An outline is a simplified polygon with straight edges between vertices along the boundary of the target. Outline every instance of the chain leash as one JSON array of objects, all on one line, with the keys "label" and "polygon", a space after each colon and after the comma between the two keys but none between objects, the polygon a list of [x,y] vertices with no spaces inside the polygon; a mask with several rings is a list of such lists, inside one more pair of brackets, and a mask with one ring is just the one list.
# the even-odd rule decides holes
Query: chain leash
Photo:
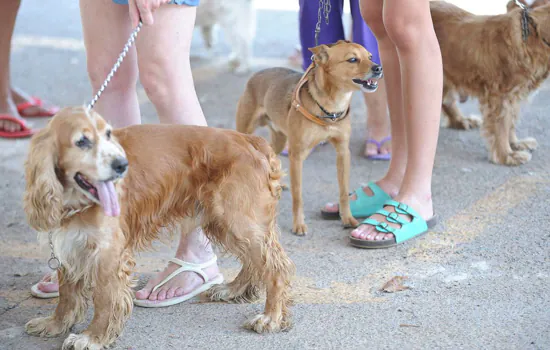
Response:
[{"label": "chain leash", "polygon": [[329,22],[329,16],[331,9],[331,4],[330,0],[319,0],[318,16],[318,20],[315,29],[315,46],[318,46],[318,38],[319,34],[321,31],[321,27],[322,15],[324,15],[326,25],[328,26]]}]

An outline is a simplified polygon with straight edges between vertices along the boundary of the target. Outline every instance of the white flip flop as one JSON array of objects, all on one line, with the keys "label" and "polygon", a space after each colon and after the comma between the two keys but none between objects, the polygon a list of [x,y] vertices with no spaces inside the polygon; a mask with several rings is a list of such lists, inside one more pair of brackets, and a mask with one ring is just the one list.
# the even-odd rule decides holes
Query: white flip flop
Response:
[{"label": "white flip flop", "polygon": [[134,299],[134,304],[141,307],[152,308],[165,307],[177,304],[188,300],[211,288],[212,286],[223,283],[224,279],[221,274],[210,280],[203,270],[203,269],[215,264],[217,260],[217,256],[214,256],[210,261],[200,264],[191,263],[175,258],[170,259],[170,262],[181,266],[153,288],[152,292],[156,291],[160,287],[182,272],[192,271],[200,275],[205,283],[193,291],[187,294],[163,300],[164,301],[154,301],[146,299]]},{"label": "white flip flop", "polygon": [[[41,282],[34,284],[31,288],[31,295],[32,295],[37,298],[43,299],[47,299],[59,297],[59,292],[44,292],[39,289],[38,284],[44,281],[39,281]],[[57,272],[52,272],[51,275],[51,282],[57,282]]]}]

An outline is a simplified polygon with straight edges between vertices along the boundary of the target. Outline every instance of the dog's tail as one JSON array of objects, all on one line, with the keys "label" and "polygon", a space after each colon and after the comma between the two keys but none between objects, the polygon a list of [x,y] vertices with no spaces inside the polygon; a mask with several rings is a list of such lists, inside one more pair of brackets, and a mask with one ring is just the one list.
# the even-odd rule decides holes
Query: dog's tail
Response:
[{"label": "dog's tail", "polygon": [[282,186],[280,181],[284,175],[282,169],[280,160],[274,152],[272,148],[269,144],[264,138],[254,135],[246,135],[246,137],[252,146],[259,152],[264,155],[268,165],[267,173],[268,179],[268,185],[272,195],[278,200],[280,197],[282,189]]}]

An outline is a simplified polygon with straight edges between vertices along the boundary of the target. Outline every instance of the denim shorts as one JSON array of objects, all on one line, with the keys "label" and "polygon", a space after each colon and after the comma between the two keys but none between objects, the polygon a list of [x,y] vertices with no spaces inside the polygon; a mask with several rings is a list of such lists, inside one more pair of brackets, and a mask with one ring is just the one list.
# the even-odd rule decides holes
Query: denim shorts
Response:
[{"label": "denim shorts", "polygon": [[[171,4],[182,5],[194,6],[198,6],[200,1],[201,0],[171,0],[170,3]],[[122,5],[128,5],[128,0],[112,0],[114,3]]]}]

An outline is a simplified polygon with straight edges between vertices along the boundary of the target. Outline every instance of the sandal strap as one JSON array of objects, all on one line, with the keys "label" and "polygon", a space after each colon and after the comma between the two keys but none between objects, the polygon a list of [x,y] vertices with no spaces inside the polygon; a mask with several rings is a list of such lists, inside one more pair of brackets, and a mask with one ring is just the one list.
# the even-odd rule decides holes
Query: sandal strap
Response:
[{"label": "sandal strap", "polygon": [[409,215],[414,218],[420,218],[421,216],[414,209],[407,205],[403,203],[398,202],[394,200],[389,200],[383,205],[386,206],[390,206],[394,207],[396,212],[403,215]]},{"label": "sandal strap", "polygon": [[382,210],[377,211],[377,214],[381,214],[381,215],[385,216],[386,220],[387,221],[391,223],[403,225],[404,225],[410,222],[409,221],[403,218],[399,213],[395,212],[389,212],[384,209],[380,209]]},{"label": "sandal strap", "polygon": [[[370,182],[364,186],[362,186],[355,190],[355,193],[357,197],[357,201],[365,200],[366,199],[368,200],[378,196],[387,196],[387,194],[374,182]],[[368,187],[372,192],[374,196],[370,196],[365,193],[363,189],[364,187]]]},{"label": "sandal strap", "polygon": [[173,263],[182,266],[176,270],[169,275],[153,288],[152,292],[156,291],[159,288],[166,283],[179,274],[183,272],[188,272],[188,271],[196,273],[203,278],[205,284],[209,281],[208,276],[204,273],[203,269],[211,266],[215,264],[217,260],[217,256],[215,254],[212,259],[204,263],[199,264],[191,263],[175,258],[168,260]]},{"label": "sandal strap", "polygon": [[375,227],[376,230],[383,233],[394,233],[396,229],[390,226],[386,223],[384,222],[380,222],[374,219],[370,218],[368,218],[361,223],[363,224],[367,224]]}]

